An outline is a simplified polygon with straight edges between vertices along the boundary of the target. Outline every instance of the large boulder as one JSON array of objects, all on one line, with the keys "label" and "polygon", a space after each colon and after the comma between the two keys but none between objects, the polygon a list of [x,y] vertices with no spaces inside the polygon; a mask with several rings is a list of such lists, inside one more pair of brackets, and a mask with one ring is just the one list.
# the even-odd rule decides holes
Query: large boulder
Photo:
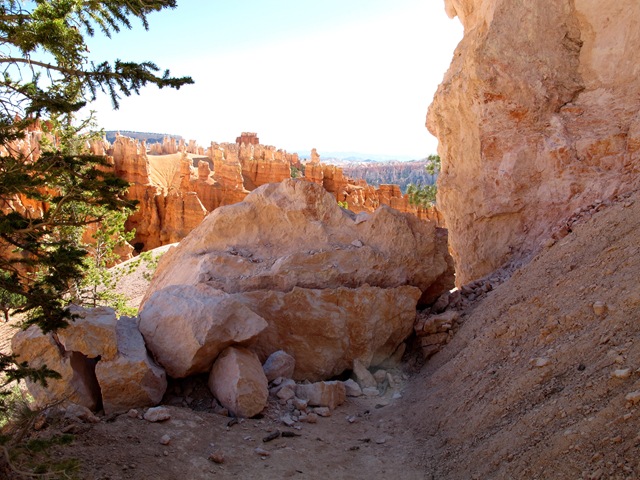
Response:
[{"label": "large boulder", "polygon": [[242,347],[230,347],[223,351],[214,364],[209,377],[209,388],[218,401],[235,416],[248,418],[256,415],[264,409],[267,403],[268,395],[268,383],[260,362],[256,354]]},{"label": "large boulder", "polygon": [[286,350],[295,360],[294,379],[316,381],[330,378],[352,368],[354,360],[358,359],[367,366],[379,364],[391,356],[398,346],[411,333],[416,316],[416,303],[421,294],[419,288],[407,286],[386,289],[375,287],[363,286],[359,288],[312,289],[296,288],[289,292],[267,291],[263,290],[233,295],[237,300],[262,315],[269,325],[258,337],[252,348],[263,360],[277,350]]},{"label": "large boulder", "polygon": [[[339,207],[334,199],[318,184],[290,179],[258,188],[241,203],[217,209],[196,229],[176,247],[164,255],[142,305],[141,330],[156,359],[175,377],[205,371],[210,367],[218,353],[228,345],[247,344],[264,360],[275,351],[284,350],[295,359],[294,379],[302,380],[323,380],[351,368],[356,358],[366,366],[379,364],[391,355],[410,333],[418,301],[433,302],[444,290],[453,286],[452,262],[447,249],[446,232],[429,223],[384,206],[372,214],[363,213],[356,215]],[[228,324],[242,332],[237,338],[230,334]],[[263,325],[255,317],[266,320]]]},{"label": "large boulder", "polygon": [[166,372],[152,360],[147,352],[144,340],[138,328],[137,318],[121,317],[116,324],[117,346],[117,355],[112,359],[103,359],[97,362],[95,369],[95,374],[101,389],[103,408],[106,414],[126,411],[132,408],[157,405],[162,399],[167,387]]},{"label": "large boulder", "polygon": [[140,313],[140,329],[150,350],[172,378],[180,378],[195,374],[208,372],[217,356],[226,348],[232,345],[246,345],[254,341],[259,333],[267,327],[267,322],[262,318],[237,300],[233,296],[202,283],[197,285],[170,286],[153,294],[146,306]]},{"label": "large boulder", "polygon": [[58,379],[48,379],[46,385],[26,379],[27,386],[37,405],[43,406],[61,401],[80,405],[95,410],[100,402],[100,390],[94,373],[95,361],[88,360],[86,356],[78,352],[65,351],[54,333],[43,334],[40,328],[34,325],[15,334],[11,343],[13,353],[17,355],[20,362],[26,361],[33,368],[45,367],[58,373],[62,377]]},{"label": "large boulder", "polygon": [[56,334],[50,333],[44,334],[38,326],[32,326],[16,334],[12,340],[12,349],[20,361],[26,361],[31,367],[38,368],[44,366],[59,373],[62,378],[47,380],[47,387],[27,380],[27,385],[37,404],[44,405],[56,402],[75,403],[94,410],[102,405],[106,413],[125,411],[131,408],[155,405],[162,399],[167,386],[165,373],[148,355],[143,338],[137,327],[137,319],[124,317],[118,320],[113,310],[106,307],[91,309],[71,307],[76,319]]},{"label": "large boulder", "polygon": [[[415,286],[428,296],[424,301],[435,300],[442,291],[453,286],[453,264],[448,252],[446,232],[429,222],[384,206],[372,213],[354,214],[339,207],[334,198],[320,186],[310,182],[290,179],[277,184],[267,184],[253,191],[243,202],[216,209],[186,238],[175,248],[168,251],[161,260],[142,304],[142,309],[154,293],[172,285],[195,285],[203,283],[228,293],[233,293],[259,290],[290,291],[296,286],[313,289],[323,289],[345,287],[355,288],[365,285],[387,288],[409,285]],[[440,285],[437,292],[430,288],[435,284]]]}]

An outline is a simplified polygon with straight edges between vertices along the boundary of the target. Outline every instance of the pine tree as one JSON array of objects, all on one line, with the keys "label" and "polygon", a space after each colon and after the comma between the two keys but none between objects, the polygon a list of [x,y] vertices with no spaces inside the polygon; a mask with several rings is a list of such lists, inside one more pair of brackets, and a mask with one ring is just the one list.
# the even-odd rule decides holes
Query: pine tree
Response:
[{"label": "pine tree", "polygon": [[[77,112],[101,92],[109,95],[115,109],[123,95],[138,94],[145,85],[174,88],[193,83],[190,77],[175,78],[151,62],[138,63],[120,61],[95,63],[89,60],[85,39],[98,31],[108,37],[124,28],[132,28],[131,20],[139,20],[147,30],[147,17],[152,12],[176,7],[176,0],[30,0],[0,1],[0,164],[0,291],[25,299],[18,311],[29,314],[26,324],[37,324],[45,332],[64,327],[71,318],[66,307],[75,287],[84,279],[87,251],[78,240],[78,229],[101,220],[111,212],[121,212],[133,206],[123,198],[128,184],[108,172],[105,158],[89,154],[86,149],[86,139],[78,134],[87,124],[76,119]],[[10,356],[0,355],[0,372],[8,379],[30,376],[33,380],[45,378],[42,371],[33,371]],[[44,135],[40,142],[29,142],[37,127],[42,127]]]}]

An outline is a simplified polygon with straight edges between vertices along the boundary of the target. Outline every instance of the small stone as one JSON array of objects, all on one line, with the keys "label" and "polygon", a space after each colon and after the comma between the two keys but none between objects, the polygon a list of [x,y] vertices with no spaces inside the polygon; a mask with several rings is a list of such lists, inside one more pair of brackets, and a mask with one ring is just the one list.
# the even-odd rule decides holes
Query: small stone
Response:
[{"label": "small stone", "polygon": [[350,415],[352,416],[347,416],[346,419],[348,422],[348,423],[352,424],[356,422],[357,421],[357,417],[354,415]]},{"label": "small stone", "polygon": [[611,375],[612,378],[621,379],[626,379],[630,377],[631,375],[631,369],[627,368],[625,369],[617,369],[612,372]]},{"label": "small stone", "polygon": [[285,385],[277,391],[276,395],[281,402],[281,403],[285,403],[289,400],[293,399],[295,396],[295,385]]},{"label": "small stone", "polygon": [[357,248],[359,248],[363,247],[363,242],[357,239],[353,241],[352,240],[351,245]]},{"label": "small stone", "polygon": [[538,357],[531,360],[530,359],[530,363],[533,367],[537,368],[541,368],[546,366],[549,365],[550,361],[548,358],[542,357]]},{"label": "small stone", "polygon": [[168,445],[170,443],[171,439],[171,438],[169,435],[165,434],[160,439],[160,444],[164,445]]},{"label": "small stone", "polygon": [[294,424],[295,426],[295,421],[293,420],[289,414],[285,414],[281,419],[282,423],[289,427],[292,427]]},{"label": "small stone", "polygon": [[139,414],[138,410],[134,409],[130,409],[127,413],[127,416],[130,418],[137,418]]},{"label": "small stone", "polygon": [[313,424],[317,423],[318,419],[318,414],[317,414],[313,412],[309,413],[305,416],[300,418],[300,421],[306,423]]},{"label": "small stone", "polygon": [[314,412],[319,416],[323,417],[327,417],[331,416],[331,410],[327,407],[318,407],[314,409]]},{"label": "small stone", "polygon": [[99,423],[100,419],[93,414],[90,409],[85,406],[76,404],[71,404],[66,408],[65,417],[64,418],[87,423]]},{"label": "small stone", "polygon": [[382,444],[386,443],[386,438],[382,437],[377,439],[376,439],[375,443],[378,444]]},{"label": "small stone", "polygon": [[606,303],[602,301],[596,301],[593,305],[593,310],[595,314],[599,316],[604,314],[606,310]]},{"label": "small stone", "polygon": [[362,389],[362,392],[365,396],[370,397],[375,397],[379,396],[379,392],[377,388],[378,387],[369,387]]},{"label": "small stone", "polygon": [[291,378],[295,369],[295,359],[284,351],[280,350],[273,353],[268,357],[263,366],[263,370],[269,382],[278,378]]},{"label": "small stone", "polygon": [[346,388],[342,382],[338,381],[325,381],[312,383],[297,385],[295,391],[298,398],[308,400],[308,404],[312,406],[326,407],[333,409],[345,402],[346,398]]},{"label": "small stone", "polygon": [[262,448],[258,447],[253,451],[257,454],[263,457],[267,457],[270,456],[270,452]]},{"label": "small stone", "polygon": [[306,410],[308,406],[308,400],[304,399],[301,399],[297,397],[293,399],[293,405],[297,410],[301,412]]},{"label": "small stone", "polygon": [[381,369],[376,371],[373,375],[374,379],[376,380],[377,384],[380,384],[384,382],[388,373],[385,370]]},{"label": "small stone", "polygon": [[353,371],[356,378],[357,383],[363,388],[369,387],[373,387],[377,386],[377,382],[373,376],[360,360],[356,359],[353,364]]},{"label": "small stone", "polygon": [[208,458],[209,458],[209,460],[217,464],[221,464],[225,462],[224,455],[219,451],[215,451],[210,454]]},{"label": "small stone", "polygon": [[168,456],[169,454],[170,453],[166,450],[163,450],[163,454],[164,456]]},{"label": "small stone", "polygon": [[395,400],[402,398],[402,394],[399,392],[394,392],[392,396],[392,399]]},{"label": "small stone", "polygon": [[633,405],[634,405],[640,402],[640,390],[637,390],[626,395],[625,399]]},{"label": "small stone", "polygon": [[352,379],[349,379],[344,382],[343,382],[345,386],[346,394],[349,397],[358,397],[362,395],[362,390],[358,383]]},{"label": "small stone", "polygon": [[160,406],[158,407],[153,407],[148,409],[144,415],[144,419],[150,422],[158,422],[168,420],[172,417],[171,416],[170,411],[165,407]]},{"label": "small stone", "polygon": [[394,389],[398,386],[398,382],[394,376],[391,373],[387,372],[387,379],[389,387],[394,388]]}]

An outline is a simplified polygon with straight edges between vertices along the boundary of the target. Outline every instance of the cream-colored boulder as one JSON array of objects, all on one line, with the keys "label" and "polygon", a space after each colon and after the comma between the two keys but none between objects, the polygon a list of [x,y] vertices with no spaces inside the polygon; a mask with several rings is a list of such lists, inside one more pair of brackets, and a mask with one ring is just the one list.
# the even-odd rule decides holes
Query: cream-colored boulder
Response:
[{"label": "cream-colored boulder", "polygon": [[81,307],[73,306],[69,309],[74,317],[66,328],[60,329],[57,333],[58,339],[64,350],[80,352],[90,358],[101,357],[105,359],[113,359],[117,353],[116,325],[118,321],[114,310],[109,307],[99,307],[91,309],[85,309]]},{"label": "cream-colored boulder", "polygon": [[56,402],[75,403],[94,410],[102,405],[106,413],[125,411],[131,408],[155,405],[161,401],[167,386],[165,372],[148,355],[144,341],[137,327],[137,319],[125,317],[117,320],[114,310],[105,307],[86,309],[75,306],[71,309],[76,319],[56,334],[52,333],[43,334],[37,326],[31,326],[27,330],[18,332],[12,339],[12,349],[20,361],[26,361],[31,367],[38,368],[44,365],[60,374],[62,378],[47,380],[47,387],[27,380],[27,385],[37,404],[42,405]]},{"label": "cream-colored boulder", "polygon": [[[298,380],[324,380],[352,368],[354,359],[359,359],[366,367],[379,364],[390,356],[411,332],[418,301],[435,301],[443,290],[452,287],[452,265],[443,231],[432,224],[383,206],[373,214],[354,214],[339,207],[334,198],[317,184],[290,179],[277,184],[264,185],[253,192],[241,203],[218,209],[176,247],[164,255],[142,305],[140,328],[151,351],[172,377],[207,371],[220,351],[230,345],[254,343],[250,346],[264,362],[275,351],[284,350],[296,360],[293,377]],[[220,325],[234,325],[233,331]]]},{"label": "cream-colored boulder", "polygon": [[100,360],[96,366],[95,373],[101,390],[103,407],[106,414],[117,412],[125,412],[132,408],[157,405],[162,399],[167,387],[165,371],[152,360],[147,352],[143,337],[138,329],[136,318],[122,317],[118,321],[116,326],[117,342],[117,356],[111,360]]},{"label": "cream-colored boulder", "polygon": [[549,1],[515,2],[508,0],[447,0],[448,15],[459,17],[464,26],[464,36],[430,108],[427,123],[429,130],[438,137],[442,168],[438,183],[438,204],[447,225],[459,285],[482,277],[504,264],[538,249],[576,211],[594,203],[637,188],[640,169],[640,85],[637,66],[640,62],[640,37],[636,20],[640,17],[640,3],[635,0],[621,0],[616,2],[582,1]]},{"label": "cream-colored boulder", "polygon": [[21,362],[25,361],[33,368],[46,367],[57,372],[62,378],[56,379],[47,379],[47,386],[26,379],[27,386],[37,405],[42,406],[58,402],[79,404],[93,410],[100,404],[100,392],[98,384],[92,369],[95,364],[95,360],[89,360],[79,352],[66,352],[53,333],[44,334],[40,328],[34,325],[15,334],[11,343],[13,353],[18,356],[17,360]]},{"label": "cream-colored boulder", "polygon": [[230,295],[202,283],[195,285],[172,286],[154,293],[140,313],[139,327],[149,349],[171,377],[180,378],[195,374],[208,372],[217,356],[226,348],[232,345],[246,345],[255,340],[258,334],[267,327],[267,322],[262,318]]},{"label": "cream-colored boulder", "polygon": [[235,416],[248,418],[257,415],[266,407],[268,396],[268,383],[260,362],[256,354],[242,347],[229,347],[221,353],[211,369],[208,385],[215,398]]},{"label": "cream-colored boulder", "polygon": [[[177,247],[163,256],[142,305],[156,292],[171,285],[193,285],[204,283],[229,293],[259,290],[291,291],[295,286],[316,289],[369,286],[390,288],[406,285],[418,287],[426,296],[423,301],[435,300],[443,290],[453,285],[452,263],[448,251],[446,235],[431,222],[422,221],[411,215],[398,212],[388,207],[382,207],[373,213],[354,214],[340,208],[335,199],[320,186],[309,182],[290,179],[277,184],[267,184],[253,191],[243,202],[216,209]],[[435,292],[431,287],[436,283],[438,287]]]},{"label": "cream-colored boulder", "polygon": [[259,291],[236,294],[232,297],[259,314],[267,321],[268,327],[260,333],[251,349],[257,352],[260,357],[265,359],[273,352],[283,349],[296,359],[293,379],[316,381],[330,378],[352,368],[354,360],[359,359],[365,366],[378,365],[391,356],[397,347],[411,332],[416,315],[416,303],[421,294],[419,288],[407,286],[386,289],[367,286],[358,288],[314,289],[294,288],[291,292]]}]

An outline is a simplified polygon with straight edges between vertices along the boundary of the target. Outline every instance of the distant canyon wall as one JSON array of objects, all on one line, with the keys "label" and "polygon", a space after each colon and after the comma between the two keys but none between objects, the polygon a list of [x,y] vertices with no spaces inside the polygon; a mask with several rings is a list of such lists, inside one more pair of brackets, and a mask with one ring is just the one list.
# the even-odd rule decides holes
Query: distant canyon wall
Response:
[{"label": "distant canyon wall", "polygon": [[640,144],[640,2],[633,0],[546,0],[528,2],[507,0],[445,0],[446,10],[450,17],[458,16],[464,27],[464,37],[456,50],[451,66],[437,92],[428,113],[427,127],[439,139],[442,168],[439,180],[438,203],[449,230],[450,245],[456,262],[457,282],[462,284],[485,275],[508,261],[536,250],[557,231],[573,212],[595,202],[638,187]]},{"label": "distant canyon wall", "polygon": [[198,225],[208,213],[219,207],[242,201],[249,192],[267,183],[276,183],[291,177],[293,166],[299,173],[301,179],[322,185],[327,191],[335,195],[336,201],[345,202],[353,212],[373,211],[381,205],[388,205],[400,211],[411,213],[424,220],[431,219],[443,227],[443,220],[436,209],[417,208],[410,204],[397,185],[381,185],[378,189],[362,181],[355,181],[344,175],[341,167],[321,163],[319,155],[314,151],[311,160],[304,165],[296,154],[260,144],[256,134],[244,132],[235,143],[212,143],[206,150],[191,142],[177,141],[168,138],[147,148],[145,143],[123,136],[117,137],[113,145],[104,145],[104,151],[112,157],[116,174],[131,183],[128,198],[138,201],[138,210],[128,219],[127,227],[136,231],[133,243],[138,250],[147,250],[179,241]]}]

